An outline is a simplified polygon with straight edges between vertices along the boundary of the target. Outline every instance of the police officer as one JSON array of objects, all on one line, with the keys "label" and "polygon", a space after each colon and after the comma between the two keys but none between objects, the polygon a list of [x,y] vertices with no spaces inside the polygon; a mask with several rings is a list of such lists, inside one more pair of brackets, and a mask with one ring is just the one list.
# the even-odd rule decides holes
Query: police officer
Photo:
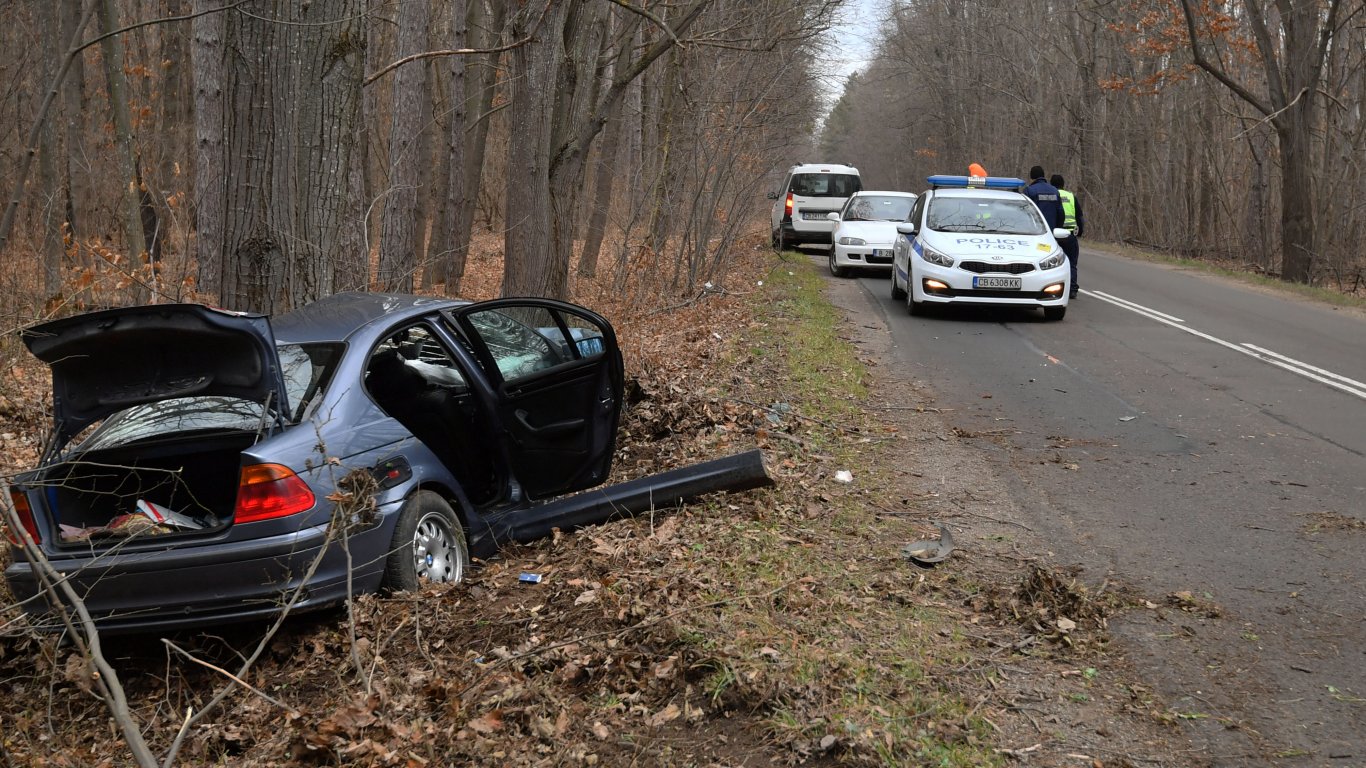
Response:
[{"label": "police officer", "polygon": [[[1046,223],[1050,229],[1063,228],[1065,224],[1065,215],[1063,209],[1059,190],[1048,182],[1042,167],[1037,165],[1031,168],[1029,176],[1031,181],[1023,193],[1034,201],[1043,215]],[[1075,241],[1075,238],[1069,237],[1065,241]],[[1064,244],[1064,254],[1069,253]],[[1075,291],[1071,294],[1075,296]]]},{"label": "police officer", "polygon": [[1072,191],[1065,189],[1065,179],[1059,174],[1053,174],[1048,182],[1058,189],[1064,214],[1064,226],[1072,232],[1073,237],[1067,238],[1060,244],[1069,260],[1071,269],[1070,298],[1076,298],[1079,290],[1078,275],[1079,241],[1084,229],[1084,219],[1080,202]]}]

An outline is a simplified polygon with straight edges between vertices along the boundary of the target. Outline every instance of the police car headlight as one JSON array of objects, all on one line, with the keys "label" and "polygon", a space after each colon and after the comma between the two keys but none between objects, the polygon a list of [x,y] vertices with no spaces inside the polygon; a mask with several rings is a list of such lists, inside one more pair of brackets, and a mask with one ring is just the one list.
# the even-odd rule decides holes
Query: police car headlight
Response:
[{"label": "police car headlight", "polygon": [[1040,270],[1047,270],[1055,268],[1061,265],[1066,259],[1065,253],[1061,251],[1057,251],[1052,255],[1039,263]]},{"label": "police car headlight", "polygon": [[946,255],[936,251],[928,247],[922,247],[921,257],[926,261],[941,266],[948,267],[952,267],[954,262],[953,259]]},{"label": "police car headlight", "polygon": [[864,239],[853,237],[842,237],[838,240],[840,245],[849,246],[862,246],[866,244]]}]

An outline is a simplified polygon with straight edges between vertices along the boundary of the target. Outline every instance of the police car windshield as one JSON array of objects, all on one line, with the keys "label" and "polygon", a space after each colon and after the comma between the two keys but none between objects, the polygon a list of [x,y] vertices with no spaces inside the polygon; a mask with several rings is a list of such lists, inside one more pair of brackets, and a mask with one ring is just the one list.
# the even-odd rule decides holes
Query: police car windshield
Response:
[{"label": "police car windshield", "polygon": [[948,232],[970,232],[1025,235],[1043,235],[1046,230],[1043,220],[1032,202],[1025,198],[993,198],[937,197],[930,202],[927,217],[927,227],[932,230]]}]

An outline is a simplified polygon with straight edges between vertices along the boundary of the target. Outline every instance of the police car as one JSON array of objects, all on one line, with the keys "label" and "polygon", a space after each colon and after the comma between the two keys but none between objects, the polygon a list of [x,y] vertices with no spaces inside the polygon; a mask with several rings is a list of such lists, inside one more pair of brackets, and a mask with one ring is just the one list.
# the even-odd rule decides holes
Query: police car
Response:
[{"label": "police car", "polygon": [[1026,183],[1018,178],[951,176],[932,176],[927,179],[932,188],[919,196],[908,220],[896,226],[899,236],[894,246],[891,291],[893,299],[904,300],[911,315],[921,315],[927,306],[954,304],[1041,307],[1046,320],[1063,320],[1068,303],[1070,268],[1057,239],[1069,236],[1068,229],[1049,229],[1036,204],[1021,192]]}]

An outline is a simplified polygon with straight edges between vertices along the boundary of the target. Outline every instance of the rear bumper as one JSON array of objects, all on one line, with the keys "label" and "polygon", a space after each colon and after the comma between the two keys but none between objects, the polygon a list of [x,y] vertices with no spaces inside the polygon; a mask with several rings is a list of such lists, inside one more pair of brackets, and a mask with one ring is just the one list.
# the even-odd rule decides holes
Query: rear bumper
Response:
[{"label": "rear bumper", "polygon": [[815,244],[832,245],[833,222],[803,222],[800,228],[796,227],[792,221],[783,221],[781,226],[785,239],[790,242],[798,244]]},{"label": "rear bumper", "polygon": [[[276,616],[297,590],[304,589],[291,610],[301,611],[341,603],[349,594],[375,590],[382,575],[383,556],[376,558],[365,538],[384,536],[383,526],[353,536],[349,542],[355,569],[348,586],[349,565],[346,551],[338,541],[327,542],[327,525],[229,546],[221,543],[151,552],[121,553],[109,552],[50,560],[52,567],[72,585],[102,632],[114,633],[177,629]],[[32,565],[20,558],[6,569],[4,574],[17,599],[23,600],[36,628],[57,631],[63,626],[41,593]],[[309,568],[322,555],[312,578],[304,584]],[[249,555],[241,550],[249,545]]]}]

